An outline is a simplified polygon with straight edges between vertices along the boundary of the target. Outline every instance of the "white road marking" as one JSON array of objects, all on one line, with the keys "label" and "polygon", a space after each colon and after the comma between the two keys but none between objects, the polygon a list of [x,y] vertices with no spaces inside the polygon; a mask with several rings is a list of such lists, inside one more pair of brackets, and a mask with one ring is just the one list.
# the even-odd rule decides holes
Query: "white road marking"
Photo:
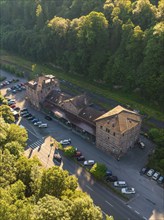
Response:
[{"label": "white road marking", "polygon": [[147,218],[143,216],[143,219],[146,220],[147,220]]},{"label": "white road marking", "polygon": [[112,207],[113,207],[113,205],[107,201],[105,201],[106,203]]},{"label": "white road marking", "polygon": [[108,215],[103,211],[101,212],[105,215]]},{"label": "white road marking", "polygon": [[26,127],[26,130],[36,137],[39,138],[38,136],[37,136],[32,132],[28,129]]},{"label": "white road marking", "polygon": [[131,210],[132,208],[132,207],[128,205],[127,205]]},{"label": "white road marking", "polygon": [[90,186],[86,185],[86,187],[92,191],[94,191]]},{"label": "white road marking", "polygon": [[140,213],[139,212],[135,210],[135,213],[139,215]]}]

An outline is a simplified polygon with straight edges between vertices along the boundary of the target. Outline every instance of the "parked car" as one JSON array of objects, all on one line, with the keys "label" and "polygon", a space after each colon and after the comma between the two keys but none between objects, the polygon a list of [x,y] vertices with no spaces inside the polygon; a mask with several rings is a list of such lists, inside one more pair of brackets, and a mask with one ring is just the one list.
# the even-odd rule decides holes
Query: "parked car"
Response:
[{"label": "parked car", "polygon": [[10,107],[14,109],[16,106],[17,105],[14,104],[10,105]]},{"label": "parked car", "polygon": [[42,128],[47,128],[49,126],[45,123],[43,124],[41,124],[37,127]]},{"label": "parked car", "polygon": [[31,116],[31,114],[27,112],[28,113],[26,113],[21,116],[26,118]]},{"label": "parked car", "polygon": [[111,170],[107,170],[105,176],[112,176],[112,171]]},{"label": "parked car", "polygon": [[42,123],[42,121],[37,121],[39,122],[35,122],[34,125],[37,126],[41,125]]},{"label": "parked car", "polygon": [[39,119],[34,118],[33,120],[32,118],[32,123],[40,122],[39,121]]},{"label": "parked car", "polygon": [[147,176],[152,177],[155,172],[154,169],[150,169],[147,173]]},{"label": "parked car", "polygon": [[160,184],[164,183],[164,176],[160,176],[158,180],[156,181]]},{"label": "parked car", "polygon": [[31,120],[32,120],[36,117],[34,116],[30,116],[26,119]]},{"label": "parked car", "polygon": [[11,91],[14,95],[15,94],[17,93],[17,90],[15,89]]},{"label": "parked car", "polygon": [[82,153],[80,151],[76,151],[74,157],[78,157],[82,156]]},{"label": "parked car", "polygon": [[9,101],[8,104],[9,106],[17,103],[14,101]]},{"label": "parked car", "polygon": [[47,115],[46,117],[45,115],[45,119],[51,121],[53,119],[51,117]]},{"label": "parked car", "polygon": [[149,169],[150,168],[143,167],[140,172],[140,174],[146,174]]},{"label": "parked car", "polygon": [[16,111],[20,111],[20,108],[19,107],[15,107],[14,110]]},{"label": "parked car", "polygon": [[79,161],[85,161],[85,157],[84,156],[80,156],[76,158],[78,162]]},{"label": "parked car", "polygon": [[59,142],[63,145],[67,145],[71,144],[71,139],[64,139],[66,140],[62,140]]},{"label": "parked car", "polygon": [[145,144],[141,141],[138,142],[140,148],[143,149],[145,148]]},{"label": "parked car", "polygon": [[125,187],[127,188],[122,188],[121,191],[123,194],[135,194],[135,189],[131,187]]},{"label": "parked car", "polygon": [[84,166],[91,166],[95,164],[95,161],[93,160],[86,160],[88,161],[84,161]]},{"label": "parked car", "polygon": [[114,184],[115,187],[127,187],[127,183],[124,181],[115,181]]},{"label": "parked car", "polygon": [[22,110],[21,108],[21,112],[28,111],[28,109],[27,108],[23,108]]},{"label": "parked car", "polygon": [[61,158],[60,154],[54,154],[53,158],[59,162],[63,161],[62,160],[62,156]]},{"label": "parked car", "polygon": [[152,177],[153,180],[157,180],[159,178],[160,174],[159,172],[155,172]]},{"label": "parked car", "polygon": [[22,117],[23,115],[28,113],[28,111],[24,111],[20,113],[21,115]]},{"label": "parked car", "polygon": [[107,176],[106,179],[106,181],[113,182],[117,181],[118,180],[117,176]]}]

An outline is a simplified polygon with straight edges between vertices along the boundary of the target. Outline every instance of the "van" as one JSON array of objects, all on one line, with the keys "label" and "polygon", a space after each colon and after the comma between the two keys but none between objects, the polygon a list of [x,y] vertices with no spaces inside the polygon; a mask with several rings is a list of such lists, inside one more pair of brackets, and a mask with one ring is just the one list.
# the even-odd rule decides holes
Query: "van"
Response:
[{"label": "van", "polygon": [[127,185],[125,181],[115,181],[114,184],[115,187],[127,187]]},{"label": "van", "polygon": [[47,124],[41,124],[40,123],[39,128],[47,128]]}]

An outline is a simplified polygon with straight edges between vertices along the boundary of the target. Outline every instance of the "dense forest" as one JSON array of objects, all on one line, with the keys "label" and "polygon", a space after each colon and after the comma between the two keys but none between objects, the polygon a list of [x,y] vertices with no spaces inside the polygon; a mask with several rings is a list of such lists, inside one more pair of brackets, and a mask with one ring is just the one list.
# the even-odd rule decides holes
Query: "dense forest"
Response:
[{"label": "dense forest", "polygon": [[[3,220],[74,220],[103,220],[101,209],[94,205],[92,200],[88,195],[77,188],[78,184],[77,179],[75,176],[69,174],[68,171],[60,169],[57,165],[48,169],[44,169],[39,160],[35,157],[29,159],[23,155],[28,136],[26,130],[18,125],[12,123],[14,119],[12,114],[8,105],[5,105],[6,101],[0,94],[0,219]],[[106,219],[114,219],[107,216]]]},{"label": "dense forest", "polygon": [[164,72],[163,59],[164,55],[163,51],[164,35],[164,0],[63,0],[1,0],[0,5],[1,15],[0,19],[1,37],[0,35],[1,48],[31,59],[37,62],[48,63],[52,63],[63,68],[69,74],[78,74],[90,80],[94,80],[103,83],[105,82],[110,88],[116,87],[121,89],[126,92],[136,93],[144,98],[149,100],[154,105],[158,105],[164,110]]}]

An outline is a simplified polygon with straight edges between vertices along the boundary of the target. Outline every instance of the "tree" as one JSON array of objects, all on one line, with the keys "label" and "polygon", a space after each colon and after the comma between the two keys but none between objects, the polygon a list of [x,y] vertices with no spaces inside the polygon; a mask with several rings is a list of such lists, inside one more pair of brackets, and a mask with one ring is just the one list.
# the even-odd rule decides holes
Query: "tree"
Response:
[{"label": "tree", "polygon": [[66,203],[53,196],[49,195],[45,195],[44,197],[40,199],[36,205],[35,204],[33,215],[34,219],[39,220],[71,220],[71,218],[69,216],[69,214],[67,208],[68,208]]},{"label": "tree", "polygon": [[23,147],[27,146],[26,145],[27,138],[28,136],[27,132],[25,128],[21,128],[21,127],[15,124],[11,124],[8,130],[6,140],[8,142],[16,141]]},{"label": "tree", "polygon": [[24,149],[17,141],[13,141],[11,142],[10,142],[6,144],[5,143],[4,149],[8,149],[10,153],[17,157],[18,158],[21,156],[24,150]]},{"label": "tree", "polygon": [[67,190],[75,191],[75,190],[77,187],[77,179],[74,177],[69,175],[67,171],[59,169],[56,165],[55,167],[49,168],[48,170],[44,170],[41,181],[40,193],[40,197],[44,197],[47,194],[60,198],[64,193]]},{"label": "tree", "polygon": [[15,122],[15,119],[11,111],[9,106],[7,105],[1,105],[0,108],[0,117],[3,117],[6,123],[11,123]]},{"label": "tree", "polygon": [[25,185],[26,187],[25,195],[28,196],[35,194],[37,198],[38,195],[40,186],[41,176],[42,173],[40,169],[41,164],[40,163],[38,159],[34,157],[35,158],[28,159],[24,156],[21,156],[17,161],[15,166],[17,169],[17,174],[16,172],[17,179],[21,180]]},{"label": "tree", "polygon": [[64,154],[69,157],[73,157],[74,156],[76,151],[74,147],[73,146],[69,146],[65,148],[64,149]]},{"label": "tree", "polygon": [[0,150],[0,187],[5,187],[15,182],[16,180],[16,173],[17,169],[15,165],[16,164],[16,160],[15,156],[10,154],[10,153],[7,149],[2,152],[2,150]]},{"label": "tree", "polygon": [[107,169],[107,167],[103,164],[99,163],[95,163],[90,170],[91,173],[98,179],[103,179],[104,175],[105,176]]}]

